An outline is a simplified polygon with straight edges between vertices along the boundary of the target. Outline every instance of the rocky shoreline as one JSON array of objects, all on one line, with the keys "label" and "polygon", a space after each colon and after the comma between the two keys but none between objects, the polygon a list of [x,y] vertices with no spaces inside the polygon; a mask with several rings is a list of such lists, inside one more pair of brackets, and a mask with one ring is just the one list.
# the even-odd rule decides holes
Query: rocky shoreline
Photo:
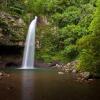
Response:
[{"label": "rocky shoreline", "polygon": [[4,72],[0,72],[0,80],[4,79],[5,78],[9,78],[10,76],[10,74]]},{"label": "rocky shoreline", "polygon": [[57,64],[54,66],[52,66],[58,70],[58,74],[61,75],[66,74],[64,73],[69,73],[77,75],[76,76],[76,80],[80,82],[84,82],[82,81],[87,82],[91,82],[97,79],[100,79],[100,75],[89,73],[91,72],[85,72],[87,71],[84,72],[78,71],[76,65],[77,65],[77,61],[72,61],[72,62],[65,64]]},{"label": "rocky shoreline", "polygon": [[[38,67],[42,66],[41,69],[44,65],[45,68],[49,68],[48,67],[57,69],[58,73],[58,75],[63,75],[67,73],[70,73],[75,75],[76,76],[76,80],[80,82],[84,82],[82,81],[87,82],[91,82],[95,80],[96,79],[100,79],[100,75],[94,74],[89,73],[91,72],[82,72],[78,71],[76,65],[77,65],[77,61],[73,61],[71,62],[66,64],[62,64],[58,62],[54,62],[50,64],[47,64],[39,62],[35,62],[36,64],[37,66],[38,64]],[[5,77],[8,78],[6,77],[10,77],[10,74],[4,72],[0,72],[0,80]],[[10,66],[12,64],[11,62]]]}]

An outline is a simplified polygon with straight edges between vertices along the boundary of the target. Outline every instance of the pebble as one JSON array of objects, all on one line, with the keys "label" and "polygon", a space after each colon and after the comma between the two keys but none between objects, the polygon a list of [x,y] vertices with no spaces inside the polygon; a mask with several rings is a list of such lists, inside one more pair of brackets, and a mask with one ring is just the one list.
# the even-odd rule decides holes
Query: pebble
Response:
[{"label": "pebble", "polygon": [[78,72],[74,69],[73,71],[72,69],[72,73],[75,73]]},{"label": "pebble", "polygon": [[88,79],[88,81],[94,81],[94,79]]},{"label": "pebble", "polygon": [[58,72],[59,75],[63,75],[65,73],[63,72]]},{"label": "pebble", "polygon": [[2,74],[4,73],[0,72],[0,76],[4,75]]},{"label": "pebble", "polygon": [[69,69],[65,69],[65,72],[69,72]]}]

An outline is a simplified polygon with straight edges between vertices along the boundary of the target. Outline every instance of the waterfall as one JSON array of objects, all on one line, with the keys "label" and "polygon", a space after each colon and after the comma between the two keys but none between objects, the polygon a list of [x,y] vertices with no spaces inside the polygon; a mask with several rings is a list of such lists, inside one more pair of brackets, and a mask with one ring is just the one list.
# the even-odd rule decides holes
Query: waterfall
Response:
[{"label": "waterfall", "polygon": [[37,19],[36,15],[34,20],[33,20],[29,26],[28,34],[27,35],[25,44],[24,53],[22,64],[22,67],[20,68],[25,69],[33,69],[34,67],[34,60],[35,46],[35,31]]}]

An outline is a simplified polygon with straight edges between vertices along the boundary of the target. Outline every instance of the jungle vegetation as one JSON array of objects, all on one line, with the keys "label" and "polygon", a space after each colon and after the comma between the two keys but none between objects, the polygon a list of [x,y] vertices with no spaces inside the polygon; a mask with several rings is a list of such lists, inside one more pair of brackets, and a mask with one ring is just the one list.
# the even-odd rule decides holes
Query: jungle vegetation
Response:
[{"label": "jungle vegetation", "polygon": [[66,63],[75,60],[79,61],[78,62],[77,68],[80,70],[94,72],[99,73],[100,71],[100,43],[100,0],[0,0],[0,11],[3,12],[10,14],[12,16],[17,16],[22,19],[25,23],[24,27],[19,31],[16,34],[16,30],[13,29],[13,26],[9,26],[5,18],[3,21],[0,17],[0,25],[5,28],[3,34],[5,37],[9,37],[8,40],[13,40],[12,42],[15,40],[19,41],[20,40],[25,40],[25,37],[27,35],[22,33],[27,33],[28,26],[31,20],[34,19],[34,16],[38,16],[38,22],[36,36],[36,43],[38,43],[38,46],[36,46],[36,59],[41,60],[47,63],[49,63],[53,61],[59,61],[63,63]]}]

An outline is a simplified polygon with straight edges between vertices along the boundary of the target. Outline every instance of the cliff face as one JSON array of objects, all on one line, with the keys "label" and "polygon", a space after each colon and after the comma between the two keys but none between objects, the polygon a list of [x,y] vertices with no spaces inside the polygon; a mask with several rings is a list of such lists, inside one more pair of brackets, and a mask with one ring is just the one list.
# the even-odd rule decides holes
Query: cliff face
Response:
[{"label": "cliff face", "polygon": [[12,15],[6,12],[2,11],[0,13],[0,44],[9,45],[22,45],[24,38],[26,30],[26,25],[22,18],[21,18],[17,15]]}]

